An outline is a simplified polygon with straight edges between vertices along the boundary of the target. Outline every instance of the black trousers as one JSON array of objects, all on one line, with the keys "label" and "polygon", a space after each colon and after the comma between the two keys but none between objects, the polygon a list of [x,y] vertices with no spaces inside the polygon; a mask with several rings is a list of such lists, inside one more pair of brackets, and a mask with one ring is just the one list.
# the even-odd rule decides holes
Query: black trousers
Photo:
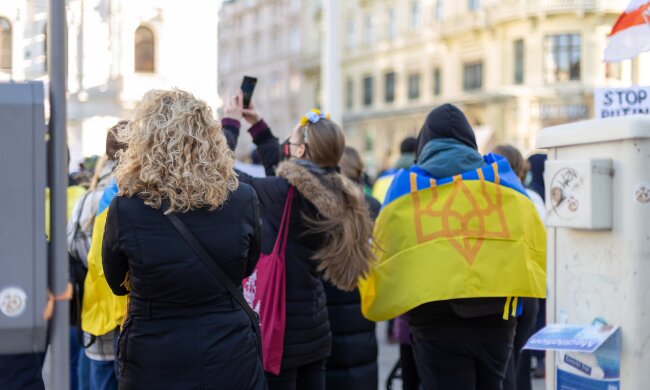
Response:
[{"label": "black trousers", "polygon": [[522,315],[518,317],[514,342],[514,349],[509,362],[504,385],[504,390],[532,390],[531,367],[531,351],[522,349],[527,341],[535,332],[538,315],[539,305],[539,299],[533,298],[523,298],[523,308]]},{"label": "black trousers", "polygon": [[321,360],[316,362],[304,365],[296,368],[281,370],[278,376],[265,372],[269,390],[325,390],[325,364],[326,360]]},{"label": "black trousers", "polygon": [[492,339],[487,338],[473,340],[469,339],[453,340],[436,340],[413,338],[413,346],[417,368],[422,383],[427,390],[502,390],[507,366],[513,346],[514,329],[505,328]]},{"label": "black trousers", "polygon": [[420,379],[418,374],[415,360],[412,346],[405,344],[400,344],[400,358],[402,370],[402,390],[418,390],[420,385]]}]

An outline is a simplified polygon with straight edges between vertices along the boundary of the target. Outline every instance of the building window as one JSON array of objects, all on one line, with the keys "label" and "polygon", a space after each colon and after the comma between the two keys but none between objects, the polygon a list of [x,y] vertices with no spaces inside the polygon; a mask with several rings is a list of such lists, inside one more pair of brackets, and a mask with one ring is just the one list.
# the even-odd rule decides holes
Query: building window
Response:
[{"label": "building window", "polygon": [[[271,34],[271,53],[276,53],[280,50],[279,43],[279,37],[278,30],[274,29]],[[240,40],[238,46],[240,51],[244,50],[242,49],[244,44],[243,40]],[[244,60],[242,59],[244,58],[240,59],[240,63]]]},{"label": "building window", "polygon": [[11,71],[12,69],[12,28],[11,24],[8,19],[0,16],[0,70]]},{"label": "building window", "polygon": [[347,24],[347,49],[351,49],[355,47],[355,26],[354,21],[350,20]]},{"label": "building window", "polygon": [[434,16],[436,21],[442,21],[444,17],[444,13],[443,0],[437,0],[435,4],[434,12],[435,12]]},{"label": "building window", "polygon": [[314,99],[315,104],[315,108],[319,108],[319,110],[321,106],[322,92],[322,86],[320,80],[316,83],[315,91],[314,89],[315,94]]},{"label": "building window", "polygon": [[354,96],[354,83],[352,79],[347,79],[346,84],[346,105],[347,109],[352,109],[354,105],[354,100],[353,102]]},{"label": "building window", "polygon": [[283,90],[282,86],[282,82],[279,75],[277,73],[273,73],[271,76],[270,81],[270,86],[269,90],[270,100],[275,101],[277,101],[282,95]]},{"label": "building window", "polygon": [[463,90],[466,91],[478,90],[482,88],[483,68],[483,62],[475,62],[473,63],[468,63],[463,65]]},{"label": "building window", "polygon": [[395,82],[396,76],[395,72],[390,71],[392,72],[387,72],[385,75],[385,102],[387,103],[391,103],[394,101],[395,97]]},{"label": "building window", "polygon": [[290,49],[292,54],[298,54],[300,51],[300,44],[301,46],[300,37],[300,32],[299,28],[295,27],[291,30],[290,37]]},{"label": "building window", "polygon": [[364,20],[365,34],[365,42],[368,46],[372,45],[374,38],[373,23],[372,16],[370,15],[366,15]]},{"label": "building window", "polygon": [[243,42],[240,40],[236,50],[237,50],[236,57],[237,55],[237,66],[242,66],[244,59],[244,49]]},{"label": "building window", "polygon": [[220,56],[218,64],[219,64],[222,73],[224,74],[229,72],[231,67],[231,63],[230,54],[229,52],[223,51],[221,55]]},{"label": "building window", "polygon": [[371,76],[365,76],[363,79],[363,105],[366,106],[371,106],[373,101],[373,77]]},{"label": "building window", "polygon": [[135,36],[135,72],[146,73],[155,73],[155,40],[153,32],[151,29],[145,26],[141,26],[136,29]]},{"label": "building window", "polygon": [[395,9],[393,8],[389,8],[388,11],[387,15],[387,19],[388,35],[389,39],[393,39],[397,36],[396,22]]},{"label": "building window", "polygon": [[524,39],[519,39],[514,42],[513,48],[514,56],[514,79],[513,77],[514,84],[524,84]]},{"label": "building window", "polygon": [[414,74],[410,74],[408,77],[408,96],[409,100],[414,100],[419,98],[420,96],[420,76],[419,72]]},{"label": "building window", "polygon": [[440,96],[441,92],[441,73],[440,68],[435,68],[433,72],[433,95],[436,96]]},{"label": "building window", "polygon": [[477,11],[480,6],[480,1],[478,0],[468,0],[468,7],[470,11]]},{"label": "building window", "polygon": [[420,13],[420,4],[419,0],[413,0],[411,4],[411,25],[412,29],[419,29],[421,24]]},{"label": "building window", "polygon": [[260,35],[256,33],[252,41],[253,53],[253,55],[256,60],[260,60],[262,57],[260,41]]},{"label": "building window", "polygon": [[291,76],[289,85],[292,93],[296,93],[300,91],[301,85],[301,77],[299,73],[294,72]]},{"label": "building window", "polygon": [[559,35],[550,35],[545,37],[545,48],[546,70],[545,68],[546,82],[550,83],[574,80],[580,80],[581,52],[581,38],[579,34],[561,34]]}]

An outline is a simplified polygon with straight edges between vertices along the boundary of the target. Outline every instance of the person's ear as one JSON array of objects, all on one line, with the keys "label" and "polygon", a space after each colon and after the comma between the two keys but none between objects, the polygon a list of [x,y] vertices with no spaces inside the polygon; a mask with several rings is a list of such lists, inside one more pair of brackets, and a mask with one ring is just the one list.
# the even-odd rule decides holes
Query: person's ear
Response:
[{"label": "person's ear", "polygon": [[303,159],[305,156],[306,151],[306,147],[305,144],[300,144],[302,145],[297,146],[296,151],[296,158]]}]

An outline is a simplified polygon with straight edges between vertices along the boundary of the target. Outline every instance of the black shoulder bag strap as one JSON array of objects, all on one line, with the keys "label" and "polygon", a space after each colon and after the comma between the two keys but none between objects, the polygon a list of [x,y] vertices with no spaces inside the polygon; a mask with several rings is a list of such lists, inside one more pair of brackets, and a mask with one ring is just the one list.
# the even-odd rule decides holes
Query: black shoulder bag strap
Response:
[{"label": "black shoulder bag strap", "polygon": [[180,219],[176,214],[165,214],[165,215],[197,255],[212,274],[240,305],[248,316],[253,326],[254,332],[256,339],[256,345],[260,358],[262,353],[261,342],[261,333],[259,323],[259,317],[257,313],[253,311],[244,298],[242,293],[218,265],[214,258],[209,254],[205,248],[188,228]]}]

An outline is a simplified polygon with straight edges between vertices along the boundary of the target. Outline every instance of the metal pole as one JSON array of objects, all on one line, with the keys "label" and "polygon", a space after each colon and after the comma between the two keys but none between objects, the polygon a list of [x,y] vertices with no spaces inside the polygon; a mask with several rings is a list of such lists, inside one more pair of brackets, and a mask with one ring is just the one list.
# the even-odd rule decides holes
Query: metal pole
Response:
[{"label": "metal pole", "polygon": [[340,0],[327,0],[323,2],[324,18],[325,22],[324,31],[324,44],[322,62],[322,70],[321,77],[322,81],[324,110],[330,113],[333,120],[342,125],[341,70],[341,65],[340,30],[339,26],[340,12]]},{"label": "metal pole", "polygon": [[[68,170],[66,136],[66,65],[67,57],[65,0],[49,0],[48,45],[49,94],[50,112],[49,130],[51,147],[49,164],[50,174],[50,240],[51,244],[49,286],[54,295],[60,295],[66,291],[68,280],[68,265],[66,243],[66,214],[67,205],[66,194],[68,183]],[[51,377],[50,384],[54,390],[69,390],[70,373],[69,362],[69,302],[65,300],[55,302],[54,314],[51,325]]]}]

